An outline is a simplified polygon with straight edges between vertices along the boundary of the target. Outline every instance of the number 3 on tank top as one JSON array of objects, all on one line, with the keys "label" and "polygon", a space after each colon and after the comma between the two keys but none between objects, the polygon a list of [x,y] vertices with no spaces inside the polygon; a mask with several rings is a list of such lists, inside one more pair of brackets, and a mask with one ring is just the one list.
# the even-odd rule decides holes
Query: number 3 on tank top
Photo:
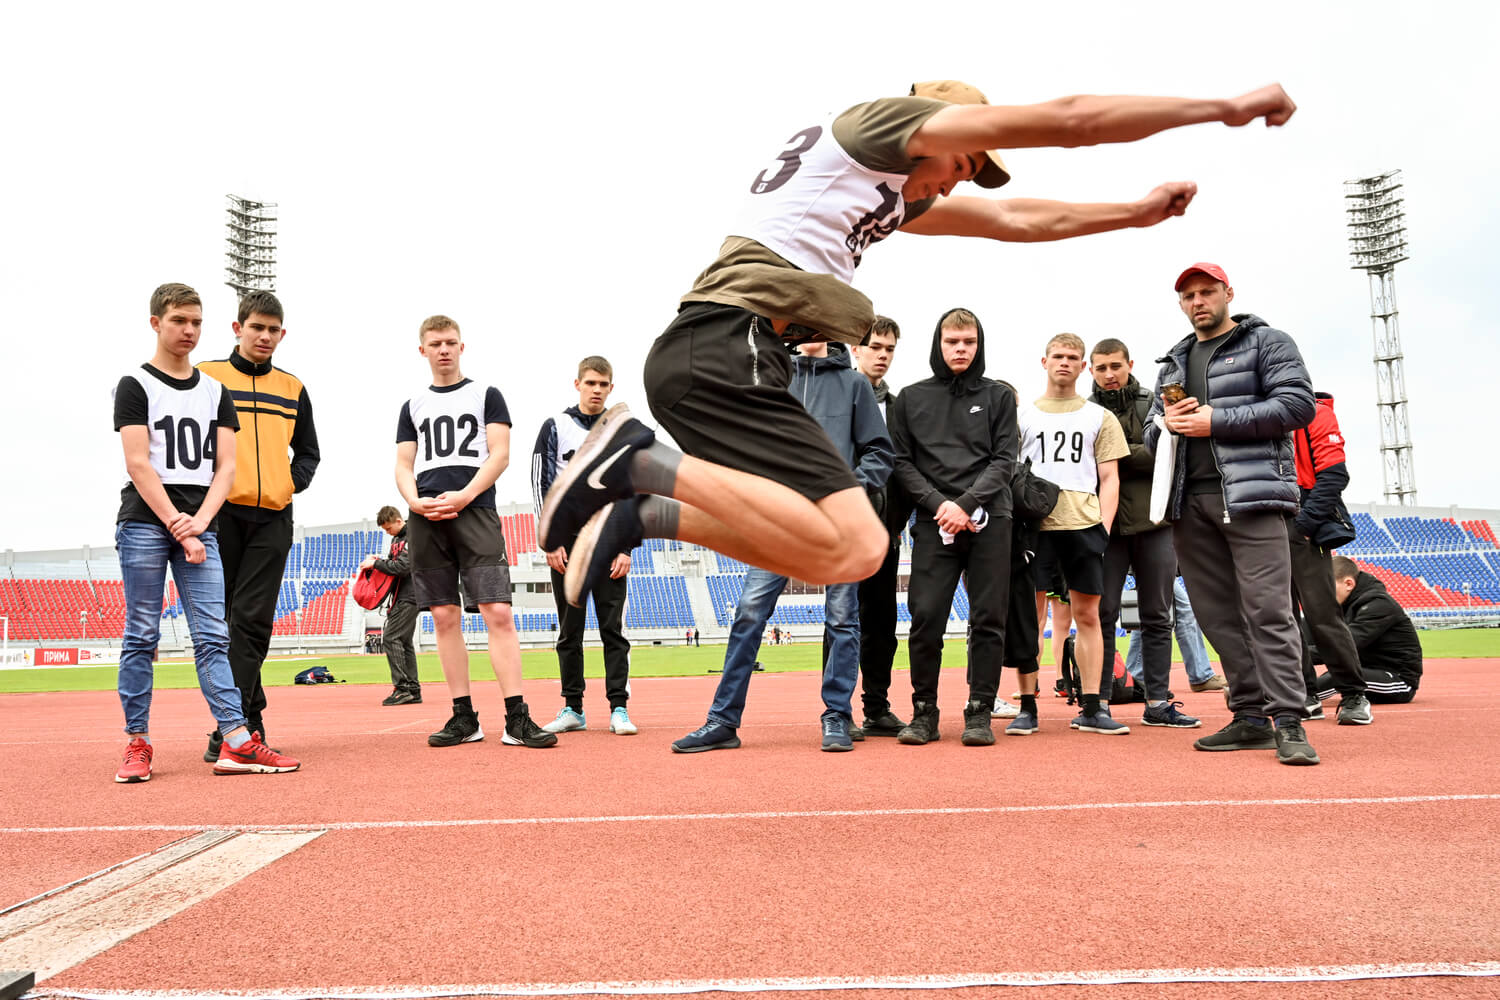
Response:
[{"label": "number 3 on tank top", "polygon": [[458,444],[457,454],[464,457],[477,458],[480,454],[473,445],[479,431],[478,418],[472,414],[466,413],[459,416],[456,422],[453,417],[443,414],[434,419],[424,419],[418,427],[424,441],[424,459],[428,461],[449,457],[455,453],[456,432],[466,432],[462,442]]},{"label": "number 3 on tank top", "polygon": [[[753,182],[750,190],[752,194],[762,194],[775,191],[787,182],[801,166],[801,154],[810,149],[822,135],[823,130],[822,126],[812,126],[797,133],[788,140],[787,148],[776,156],[775,161],[759,173]],[[773,169],[775,173],[768,177],[767,172]]]},{"label": "number 3 on tank top", "polygon": [[[1038,431],[1037,436],[1042,462],[1068,462],[1076,464],[1082,460],[1084,445],[1084,434],[1080,431],[1075,431],[1070,434],[1061,430],[1053,431],[1055,446],[1053,454],[1049,459],[1044,431]],[[1071,456],[1064,458],[1064,450],[1071,442]]]},{"label": "number 3 on tank top", "polygon": [[191,417],[176,419],[170,415],[166,415],[151,426],[162,432],[165,448],[165,461],[167,469],[185,468],[191,470],[197,470],[205,460],[212,464],[216,453],[217,420],[210,422],[206,434],[201,433],[199,422]]}]

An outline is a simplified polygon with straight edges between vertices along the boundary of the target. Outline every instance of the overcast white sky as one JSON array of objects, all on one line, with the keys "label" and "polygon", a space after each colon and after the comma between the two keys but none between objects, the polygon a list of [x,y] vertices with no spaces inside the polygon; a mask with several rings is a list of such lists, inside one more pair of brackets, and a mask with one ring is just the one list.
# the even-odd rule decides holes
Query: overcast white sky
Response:
[{"label": "overcast white sky", "polygon": [[110,420],[110,387],[153,352],[147,298],[161,281],[187,281],[205,294],[206,330],[197,361],[232,348],[233,293],[222,284],[226,192],[280,202],[279,286],[289,332],[275,359],[309,385],[324,457],[313,487],[295,500],[301,524],[366,518],[397,497],[391,475],[395,413],[428,376],[414,345],[419,320],[436,311],[458,318],[466,337],[465,373],[501,387],[515,420],[511,466],[498,483],[501,500],[529,499],[528,459],[540,422],[572,401],[576,360],[600,352],[616,364],[616,398],[644,412],[641,361],[692,279],[712,258],[754,173],[803,125],[865,99],[903,93],[912,81],[953,76],[981,87],[995,103],[1027,103],[1078,92],[1230,96],[1279,79],[1301,107],[1287,128],[1196,126],[1127,146],[1010,153],[1008,196],[1131,201],[1163,180],[1195,179],[1201,191],[1187,216],[1156,227],[1037,246],[896,235],[867,254],[855,283],[904,328],[892,379],[897,387],[926,376],[930,329],[944,309],[964,304],[986,323],[989,373],[1041,394],[1040,349],[1054,331],[1124,338],[1143,367],[1188,331],[1170,285],[1185,264],[1207,258],[1227,268],[1241,308],[1296,336],[1319,389],[1334,393],[1349,446],[1350,501],[1378,500],[1383,492],[1366,277],[1347,268],[1342,180],[1403,168],[1412,258],[1396,270],[1420,502],[1497,507],[1492,338],[1481,331],[1480,296],[1495,281],[1496,57],[1500,20],[1493,5],[1363,3],[947,5],[767,1],[755,4],[513,4],[24,4],[4,14],[0,122],[8,203],[0,251],[0,292],[17,317],[0,383],[5,432],[0,442],[0,548],[38,549],[109,541],[123,472]]}]

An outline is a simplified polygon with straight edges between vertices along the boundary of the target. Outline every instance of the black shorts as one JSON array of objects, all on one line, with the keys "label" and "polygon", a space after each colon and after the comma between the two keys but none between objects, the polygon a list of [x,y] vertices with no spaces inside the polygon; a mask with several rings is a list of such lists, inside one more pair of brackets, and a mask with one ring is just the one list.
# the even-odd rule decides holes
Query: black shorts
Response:
[{"label": "black shorts", "polygon": [[424,608],[465,603],[459,592],[460,579],[468,604],[511,603],[512,591],[504,538],[496,509],[468,507],[459,512],[455,519],[434,521],[415,514],[407,521],[412,564],[412,578],[416,603]]},{"label": "black shorts", "polygon": [[1064,581],[1068,590],[1087,595],[1100,595],[1103,589],[1103,554],[1108,544],[1108,535],[1102,524],[1083,529],[1040,532],[1036,564],[1036,577],[1039,586],[1046,582]]},{"label": "black shorts", "polygon": [[794,370],[790,354],[769,320],[737,307],[702,302],[687,304],[651,348],[645,363],[644,383],[652,415],[688,455],[778,482],[815,502],[835,492],[859,486],[852,470],[818,423],[787,390]]}]

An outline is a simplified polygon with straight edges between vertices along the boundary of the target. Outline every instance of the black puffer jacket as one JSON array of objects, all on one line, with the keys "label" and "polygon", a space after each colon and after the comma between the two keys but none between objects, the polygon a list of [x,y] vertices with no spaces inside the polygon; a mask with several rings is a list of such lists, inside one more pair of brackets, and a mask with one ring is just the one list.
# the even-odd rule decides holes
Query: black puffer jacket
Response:
[{"label": "black puffer jacket", "polygon": [[[1311,421],[1316,405],[1308,373],[1293,338],[1250,313],[1234,315],[1237,325],[1214,351],[1207,368],[1207,397],[1198,403],[1213,406],[1211,448],[1222,477],[1227,515],[1270,511],[1294,516],[1299,500],[1291,433]],[[1153,395],[1152,420],[1146,427],[1146,445],[1154,452],[1160,431],[1153,418],[1163,411],[1161,388],[1172,381],[1186,383],[1187,357],[1197,334],[1188,335],[1163,356]],[[1181,517],[1187,467],[1179,452],[1167,514],[1171,521]]]}]

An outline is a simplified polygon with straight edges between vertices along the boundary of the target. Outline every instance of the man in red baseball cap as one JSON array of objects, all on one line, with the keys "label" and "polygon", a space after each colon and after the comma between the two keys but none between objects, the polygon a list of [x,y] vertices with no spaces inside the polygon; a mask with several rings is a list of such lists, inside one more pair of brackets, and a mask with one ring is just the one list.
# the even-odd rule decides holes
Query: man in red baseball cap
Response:
[{"label": "man in red baseball cap", "polygon": [[[1292,612],[1287,520],[1298,512],[1299,495],[1290,434],[1310,421],[1315,407],[1309,376],[1293,338],[1250,313],[1229,314],[1234,291],[1222,266],[1201,261],[1185,269],[1174,282],[1181,308],[1194,330],[1169,351],[1159,375],[1144,443],[1154,452],[1162,434],[1154,418],[1162,414],[1166,430],[1179,436],[1167,508],[1179,564],[1199,625],[1221,658],[1233,719],[1228,726],[1193,743],[1199,751],[1274,749],[1280,762],[1299,766],[1320,762],[1301,725],[1305,706],[1301,637]],[[1168,404],[1162,390],[1173,382],[1184,388],[1187,397]]]}]

